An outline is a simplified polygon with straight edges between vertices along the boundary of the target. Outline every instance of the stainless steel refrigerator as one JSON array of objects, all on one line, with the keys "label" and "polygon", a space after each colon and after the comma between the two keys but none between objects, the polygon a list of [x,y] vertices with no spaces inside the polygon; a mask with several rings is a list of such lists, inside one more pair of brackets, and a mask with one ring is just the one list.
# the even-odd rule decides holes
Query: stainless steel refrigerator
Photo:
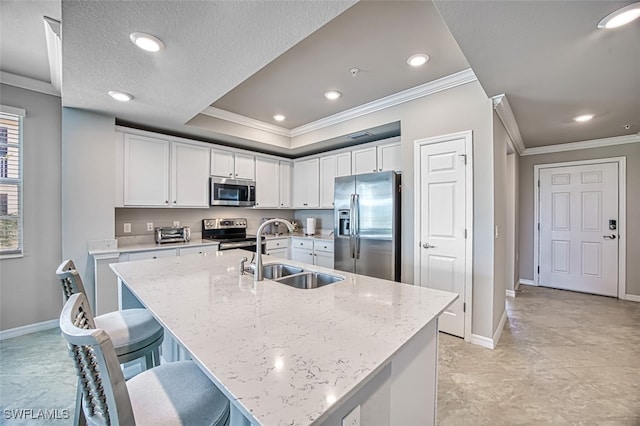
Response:
[{"label": "stainless steel refrigerator", "polygon": [[351,176],[339,177],[335,179],[334,199],[334,217],[335,221],[334,232],[335,244],[334,269],[400,282],[400,175],[392,171]]}]

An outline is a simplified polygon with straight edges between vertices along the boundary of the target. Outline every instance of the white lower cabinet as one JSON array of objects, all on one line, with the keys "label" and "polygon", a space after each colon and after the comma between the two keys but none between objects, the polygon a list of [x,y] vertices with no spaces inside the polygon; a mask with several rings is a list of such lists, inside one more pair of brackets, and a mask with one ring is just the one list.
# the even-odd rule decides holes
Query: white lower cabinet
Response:
[{"label": "white lower cabinet", "polygon": [[314,265],[333,269],[334,261],[334,248],[333,241],[323,240],[317,240],[306,238],[292,238],[291,257],[292,260]]},{"label": "white lower cabinet", "polygon": [[274,257],[278,257],[284,259],[289,259],[289,237],[285,238],[270,239],[266,241],[265,255]]}]

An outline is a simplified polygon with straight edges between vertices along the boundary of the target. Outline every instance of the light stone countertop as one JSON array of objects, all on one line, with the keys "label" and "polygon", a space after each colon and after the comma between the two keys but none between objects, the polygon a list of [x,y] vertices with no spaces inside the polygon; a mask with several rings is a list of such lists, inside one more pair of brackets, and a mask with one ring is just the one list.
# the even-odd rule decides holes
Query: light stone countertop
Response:
[{"label": "light stone countertop", "polygon": [[[310,290],[301,290],[266,279],[254,284],[252,275],[239,275],[239,259],[247,254],[239,250],[227,250],[210,254],[116,263],[110,266],[134,295],[146,306],[241,411],[253,422],[266,425],[305,425],[320,422],[357,390],[359,385],[372,377],[390,362],[391,357],[420,330],[433,321],[457,298],[456,294],[337,271],[286,260],[286,263],[343,276],[345,281]],[[283,262],[266,258],[265,264]]]}]

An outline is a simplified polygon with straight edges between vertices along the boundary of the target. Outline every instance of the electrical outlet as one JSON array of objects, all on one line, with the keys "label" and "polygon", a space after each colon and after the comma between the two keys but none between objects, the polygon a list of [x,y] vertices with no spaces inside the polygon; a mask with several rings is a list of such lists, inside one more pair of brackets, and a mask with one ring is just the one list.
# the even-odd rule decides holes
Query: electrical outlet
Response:
[{"label": "electrical outlet", "polygon": [[360,426],[360,414],[361,409],[360,405],[358,405],[342,419],[342,426]]},{"label": "electrical outlet", "polygon": [[131,223],[124,223],[123,230],[124,233],[131,233]]},{"label": "electrical outlet", "polygon": [[152,222],[148,222],[147,225],[147,231],[153,231],[154,229],[153,224]]},{"label": "electrical outlet", "polygon": [[178,221],[173,221],[173,227],[178,227],[180,226],[180,222]]}]

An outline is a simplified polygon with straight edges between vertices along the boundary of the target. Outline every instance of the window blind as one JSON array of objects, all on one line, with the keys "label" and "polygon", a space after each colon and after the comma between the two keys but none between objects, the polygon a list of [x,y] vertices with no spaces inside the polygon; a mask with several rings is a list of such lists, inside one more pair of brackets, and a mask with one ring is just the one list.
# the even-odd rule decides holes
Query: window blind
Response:
[{"label": "window blind", "polygon": [[22,116],[0,112],[0,256],[22,254],[22,242],[23,238],[22,217]]}]

